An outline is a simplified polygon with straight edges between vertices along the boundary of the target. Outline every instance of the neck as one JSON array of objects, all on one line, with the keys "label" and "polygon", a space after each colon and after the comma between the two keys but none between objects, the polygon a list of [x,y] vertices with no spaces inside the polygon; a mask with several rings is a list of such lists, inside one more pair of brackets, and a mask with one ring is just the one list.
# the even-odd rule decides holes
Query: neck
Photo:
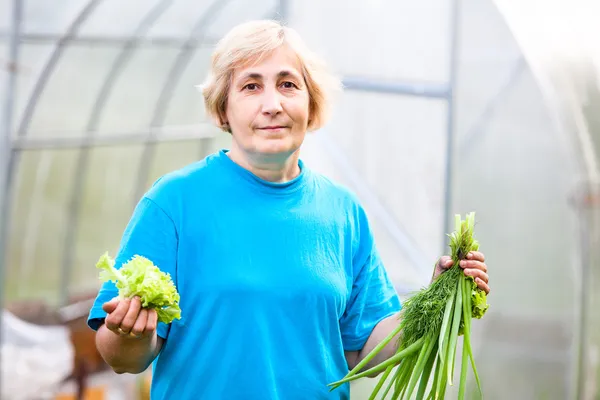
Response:
[{"label": "neck", "polygon": [[264,180],[276,183],[284,183],[290,181],[295,178],[300,174],[300,169],[298,165],[299,151],[289,154],[281,155],[283,154],[267,155],[254,153],[250,154],[244,151],[237,146],[233,145],[231,150],[227,154],[232,161]]}]

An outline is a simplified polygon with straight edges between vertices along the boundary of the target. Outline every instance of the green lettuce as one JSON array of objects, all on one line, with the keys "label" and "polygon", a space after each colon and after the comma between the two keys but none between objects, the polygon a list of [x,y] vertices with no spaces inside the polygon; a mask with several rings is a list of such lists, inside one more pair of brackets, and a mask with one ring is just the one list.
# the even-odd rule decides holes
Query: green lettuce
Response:
[{"label": "green lettuce", "polygon": [[472,317],[474,318],[481,319],[489,308],[489,304],[487,302],[487,297],[485,291],[479,288],[474,281],[472,284],[472,301],[471,299],[472,307]]},{"label": "green lettuce", "polygon": [[163,272],[148,259],[142,256],[137,255],[118,269],[114,268],[115,262],[106,252],[100,258],[95,266],[101,270],[100,277],[101,282],[113,281],[119,290],[119,297],[123,299],[138,296],[141,301],[142,307],[156,310],[159,322],[169,324],[175,319],[181,319],[181,310],[179,306],[180,297],[169,273]]}]

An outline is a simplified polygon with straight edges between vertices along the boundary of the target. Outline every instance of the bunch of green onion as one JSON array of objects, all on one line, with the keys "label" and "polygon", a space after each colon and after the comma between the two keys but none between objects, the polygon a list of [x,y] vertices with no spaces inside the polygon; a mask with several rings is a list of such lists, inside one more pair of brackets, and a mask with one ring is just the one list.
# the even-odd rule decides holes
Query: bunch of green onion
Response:
[{"label": "bunch of green onion", "polygon": [[[465,275],[459,265],[459,261],[466,258],[468,253],[479,249],[479,243],[473,238],[474,220],[474,213],[469,213],[464,221],[459,214],[455,216],[455,231],[448,235],[450,239],[451,256],[454,262],[452,267],[443,273],[428,287],[421,290],[404,301],[399,326],[342,379],[329,385],[332,391],[345,383],[361,378],[381,374],[378,382],[371,394],[369,400],[374,400],[386,385],[380,398],[384,399],[391,393],[393,399],[408,399],[416,392],[416,399],[444,399],[448,384],[453,385],[455,361],[458,344],[458,336],[463,335],[462,360],[460,374],[458,399],[464,399],[466,387],[468,363],[470,361],[481,396],[483,397],[480,381],[471,349],[471,318],[481,318],[487,310],[488,306],[485,292],[478,288],[473,278]],[[389,343],[398,335],[398,350],[394,356],[367,370],[362,371],[367,364]],[[429,386],[430,378],[433,373],[433,380]]]}]

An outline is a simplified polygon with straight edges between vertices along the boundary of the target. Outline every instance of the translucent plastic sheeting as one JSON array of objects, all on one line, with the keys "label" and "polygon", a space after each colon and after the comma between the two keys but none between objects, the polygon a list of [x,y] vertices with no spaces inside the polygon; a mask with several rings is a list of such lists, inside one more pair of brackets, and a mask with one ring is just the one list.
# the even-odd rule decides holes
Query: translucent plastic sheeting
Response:
[{"label": "translucent plastic sheeting", "polygon": [[493,292],[489,299],[491,306],[485,317],[473,325],[476,358],[487,399],[524,398],[564,399],[570,397],[575,384],[574,374],[577,297],[575,291],[575,277],[578,273],[577,220],[570,201],[581,173],[570,132],[557,122],[555,109],[548,107],[545,96],[523,50],[513,36],[506,22],[492,3],[466,0],[461,9],[461,42],[458,68],[456,157],[453,188],[453,211],[464,213],[472,210],[477,212],[476,232],[488,261]]},{"label": "translucent plastic sheeting", "polygon": [[[464,190],[455,190],[456,208],[464,210],[471,208],[478,211],[481,235],[487,232],[491,236],[482,242],[492,265],[502,262],[502,270],[494,273],[495,297],[499,299],[496,310],[532,316],[568,314],[573,308],[572,276],[576,269],[576,243],[573,237],[575,221],[569,200],[575,185],[575,165],[563,136],[552,123],[548,111],[540,103],[541,93],[536,90],[532,75],[527,70],[495,108],[495,113],[488,121],[486,127],[478,132],[479,138],[465,145],[464,155],[457,160],[456,187]],[[511,287],[516,276],[526,282],[536,281],[539,285],[528,291],[516,291]]]},{"label": "translucent plastic sheeting", "polygon": [[25,135],[35,138],[46,137],[85,136],[91,130],[98,131],[98,135],[144,130],[154,123],[172,123],[176,125],[195,124],[205,119],[201,94],[195,86],[205,79],[211,52],[210,48],[179,49],[175,48],[132,48],[124,56],[123,49],[113,46],[101,46],[89,47],[75,42],[68,45],[53,70],[39,97],[32,97],[34,84],[53,46],[45,45],[22,45],[24,73],[18,76],[19,84],[16,95],[15,128],[19,126],[25,105],[31,102],[34,106],[32,120],[28,123]]},{"label": "translucent plastic sheeting", "polygon": [[[76,171],[75,165],[82,149],[27,151],[23,153],[21,167],[17,176],[10,243],[10,260],[7,275],[7,296],[13,299],[17,298],[42,297],[52,303],[57,302],[62,291],[68,286],[70,293],[97,288],[97,273],[94,266],[100,254],[105,251],[116,252],[125,226],[137,201],[135,190],[138,185],[141,157],[146,146],[141,144],[126,146],[93,148],[87,155],[87,168],[80,194],[73,191]],[[200,159],[219,148],[230,146],[226,136],[213,139],[201,139],[190,142],[163,143],[152,145],[153,155],[146,178],[146,183],[141,185],[142,190],[147,190],[159,176]],[[61,270],[67,259],[66,252],[73,252],[72,271],[68,276],[69,282],[62,282]],[[65,247],[66,234],[69,229],[75,229],[72,243]],[[74,226],[68,226],[72,212],[77,212]],[[77,209],[72,209],[74,196],[80,198]]]},{"label": "translucent plastic sheeting", "polygon": [[[37,82],[40,78],[43,69],[55,48],[54,45],[44,44],[21,44],[19,47],[17,67],[15,76],[16,80],[16,86],[13,101],[13,118],[12,122],[13,128],[12,137],[17,136],[22,125],[22,120],[27,104],[31,101],[31,97]],[[61,115],[64,114],[64,110],[62,110]]]},{"label": "translucent plastic sheeting", "polygon": [[[184,125],[193,125],[202,121],[212,123],[207,117],[205,113],[204,101],[200,89],[196,87],[203,82],[206,77],[210,64],[210,59],[213,49],[209,46],[195,49],[186,66],[177,76],[177,80],[172,82],[171,92],[172,96],[169,101],[167,109],[161,110],[164,114],[164,124],[169,126]],[[162,80],[160,85],[167,84],[166,80]]]},{"label": "translucent plastic sheeting", "polygon": [[[0,14],[4,17],[0,19],[0,34],[7,35],[11,28],[12,2],[8,0],[3,0],[5,1],[0,2]],[[6,53],[0,53],[4,55]]]},{"label": "translucent plastic sheeting", "polygon": [[7,298],[53,298],[61,286],[60,266],[63,260],[63,248],[68,218],[69,197],[73,186],[72,176],[78,151],[70,150],[44,150],[32,152],[26,152],[21,155],[21,163],[14,180],[10,232],[8,244],[8,267],[5,287]]},{"label": "translucent plastic sheeting", "polygon": [[101,0],[96,7],[91,15],[82,25],[76,36],[83,36],[120,37],[125,38],[133,36],[136,29],[147,15],[150,10],[154,9],[165,2],[165,9],[172,0],[127,0],[126,7],[121,0]]},{"label": "translucent plastic sheeting", "polygon": [[450,79],[450,46],[451,0],[425,0],[417,2],[403,1],[368,1],[354,0],[350,1],[336,0],[328,1],[304,0],[290,2],[290,24],[299,31],[310,47],[324,55],[337,72],[347,75],[357,75],[386,80],[408,80],[447,83]]},{"label": "translucent plastic sheeting", "polygon": [[[171,74],[182,50],[159,48],[133,48],[120,64],[117,72],[113,69],[123,50],[112,46],[99,46],[91,48],[73,43],[66,48],[62,58],[57,64],[41,95],[37,98],[32,98],[32,92],[43,65],[52,50],[52,45],[25,45],[20,48],[22,72],[17,75],[17,89],[15,95],[14,137],[17,133],[26,104],[32,102],[35,106],[32,122],[28,123],[25,135],[34,138],[46,137],[84,136],[91,130],[98,131],[98,135],[145,130],[150,126],[156,115],[164,115],[164,123],[176,125],[192,125],[204,120],[204,108],[201,94],[196,87],[205,77],[211,52],[210,48],[198,48],[191,51],[188,62],[183,63],[175,76]],[[103,90],[106,97],[102,99]]]},{"label": "translucent plastic sheeting", "polygon": [[46,135],[53,131],[60,131],[62,136],[80,136],[85,130],[89,117],[92,112],[99,91],[118,52],[117,48],[101,48],[73,46],[69,46],[64,51],[38,100],[37,107],[31,119],[29,136]]},{"label": "translucent plastic sheeting", "polygon": [[[474,0],[462,0],[459,11],[460,33],[457,61],[457,74],[455,91],[457,104],[455,117],[457,138],[456,149],[459,158],[472,151],[468,148],[471,143],[485,137],[481,132],[487,125],[490,117],[494,117],[496,101],[504,99],[505,94],[511,90],[515,81],[528,67],[524,55],[512,36],[504,20],[491,3]],[[523,112],[523,118],[528,118]]]},{"label": "translucent plastic sheeting", "polygon": [[188,37],[202,19],[209,11],[211,18],[204,23],[208,29],[207,39],[218,40],[224,32],[243,20],[262,18],[274,15],[275,8],[277,4],[277,0],[263,0],[250,2],[242,0],[236,0],[192,2],[179,0],[174,2],[165,12],[163,17],[153,26],[149,33],[149,37],[158,37],[162,36],[184,38]]},{"label": "translucent plastic sheeting", "polygon": [[476,231],[488,260],[493,291],[489,299],[491,307],[485,317],[474,325],[474,340],[477,344],[476,356],[480,365],[479,370],[488,398],[503,399],[508,397],[566,399],[572,386],[572,365],[577,303],[574,291],[574,278],[578,273],[578,254],[576,222],[568,200],[574,173],[573,162],[546,110],[540,106],[540,93],[535,90],[530,73],[524,73],[521,80],[516,82],[511,91],[495,109],[494,115],[480,133],[482,137],[471,145],[468,152],[457,160],[455,188],[467,188],[471,190],[455,190],[455,210],[476,210],[478,222]]},{"label": "translucent plastic sheeting", "polygon": [[[88,162],[87,171],[81,193],[72,193],[76,196],[81,194],[81,200],[77,211],[78,215],[75,221],[75,230],[74,243],[65,251],[75,251],[75,256],[71,265],[74,271],[69,285],[75,288],[82,275],[87,277],[90,283],[90,276],[98,275],[94,269],[95,263],[100,255],[105,251],[110,251],[114,257],[115,245],[120,241],[120,237],[132,212],[133,207],[133,194],[135,189],[138,167],[143,150],[143,145],[93,148],[86,156]],[[91,271],[87,275],[84,271]],[[71,181],[74,175],[70,176]]]},{"label": "translucent plastic sheeting", "polygon": [[[97,127],[100,134],[113,134],[120,131],[138,131],[146,129],[151,123],[156,113],[166,111],[158,108],[163,86],[167,84],[168,74],[179,53],[176,49],[156,48],[139,48],[131,51],[128,61],[121,68],[118,74],[112,73],[100,78],[110,93],[101,108],[93,109],[89,113],[99,113]],[[82,65],[82,69],[87,69],[87,65]],[[82,58],[80,63],[87,63]]]},{"label": "translucent plastic sheeting", "polygon": [[[55,36],[66,33],[70,25],[87,6],[98,1],[95,0],[64,0],[60,2],[60,7],[57,7],[55,2],[39,1],[23,1],[22,29],[24,34],[49,35]],[[10,11],[15,0],[3,0],[0,4],[5,4]],[[0,15],[10,15],[3,13]]]},{"label": "translucent plastic sheeting", "polygon": [[218,0],[198,2],[193,2],[177,0],[154,0],[150,2],[143,0],[130,1],[125,8],[119,0],[102,0],[91,15],[82,26],[78,33],[80,37],[93,36],[124,38],[133,36],[136,28],[152,10],[157,10],[158,17],[149,28],[149,38],[164,37],[184,40],[191,35],[195,38],[203,41],[208,39],[213,41],[221,36],[233,26],[248,19],[271,18],[275,16],[276,0],[264,0],[251,2],[243,0]]},{"label": "translucent plastic sheeting", "polygon": [[594,182],[600,181],[600,166],[598,160],[598,145],[594,145],[594,130],[590,129],[584,107],[589,94],[587,88],[594,84],[589,80],[596,80],[595,86],[600,90],[600,79],[594,77],[600,76],[600,43],[597,39],[600,35],[600,29],[596,16],[600,14],[600,3],[593,0],[577,0],[569,2],[564,0],[550,1],[540,10],[536,1],[527,0],[522,2],[522,7],[515,7],[515,4],[504,0],[494,0],[499,11],[507,22],[535,74],[536,80],[543,92],[545,102],[556,111],[553,119],[568,129],[573,129],[572,141],[585,174],[581,179],[590,179]]},{"label": "translucent plastic sheeting", "polygon": [[182,39],[186,39],[196,27],[203,15],[206,15],[214,1],[191,2],[179,0],[174,0],[169,6],[155,24],[148,30],[148,37],[169,37]]},{"label": "translucent plastic sheeting", "polygon": [[[518,45],[507,26],[492,4],[468,0],[464,2],[461,15],[462,27],[461,55],[458,68],[456,162],[454,187],[454,211],[464,213],[472,209],[477,212],[482,234],[489,231],[490,239],[482,242],[492,266],[504,259],[506,250],[515,251],[519,256],[494,274],[494,297],[502,296],[497,307],[506,307],[504,311],[528,315],[554,315],[559,309],[566,313],[573,309],[572,282],[568,277],[574,272],[576,255],[572,238],[575,221],[569,201],[580,173],[569,132],[565,132],[553,117],[553,110],[547,107],[535,76],[524,59]],[[545,279],[556,284],[535,286],[535,295],[526,301],[509,286],[516,273],[526,280]],[[482,41],[494,44],[494,52],[480,57]],[[553,273],[540,275],[536,265],[552,268]],[[481,15],[486,15],[487,31],[481,28]]]},{"label": "translucent plastic sheeting", "polygon": [[233,27],[243,22],[256,19],[277,18],[277,7],[280,0],[261,0],[257,1],[237,0],[228,0],[222,11],[217,14],[214,20],[212,20],[208,29],[208,36],[214,38],[220,38],[228,32]]},{"label": "translucent plastic sheeting", "polygon": [[407,242],[417,256],[412,259],[412,269],[422,270],[424,277],[430,277],[430,267],[441,254],[444,238],[442,234],[446,134],[445,130],[446,104],[441,101],[371,93],[347,92],[336,102],[334,115],[331,122],[323,131],[332,138],[332,152],[336,150],[344,155],[361,180],[373,193],[390,213],[390,217],[401,227]]}]

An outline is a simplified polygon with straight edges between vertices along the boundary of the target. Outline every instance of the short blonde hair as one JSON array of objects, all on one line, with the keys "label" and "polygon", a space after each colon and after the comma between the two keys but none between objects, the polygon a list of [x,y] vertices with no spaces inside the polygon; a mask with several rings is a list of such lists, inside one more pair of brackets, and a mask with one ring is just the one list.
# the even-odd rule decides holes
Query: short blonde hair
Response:
[{"label": "short blonde hair", "polygon": [[337,77],[330,73],[321,59],[308,49],[296,31],[273,20],[260,20],[243,23],[235,27],[219,41],[212,56],[210,70],[208,76],[203,84],[199,85],[204,98],[206,111],[209,116],[213,118],[221,129],[229,131],[228,125],[224,123],[225,119],[228,96],[234,70],[239,67],[258,62],[271,52],[283,45],[288,45],[297,56],[301,64],[303,77],[307,86],[309,97],[309,115],[308,130],[314,131],[322,127],[329,117],[331,98],[334,92],[341,88],[341,84]]}]

